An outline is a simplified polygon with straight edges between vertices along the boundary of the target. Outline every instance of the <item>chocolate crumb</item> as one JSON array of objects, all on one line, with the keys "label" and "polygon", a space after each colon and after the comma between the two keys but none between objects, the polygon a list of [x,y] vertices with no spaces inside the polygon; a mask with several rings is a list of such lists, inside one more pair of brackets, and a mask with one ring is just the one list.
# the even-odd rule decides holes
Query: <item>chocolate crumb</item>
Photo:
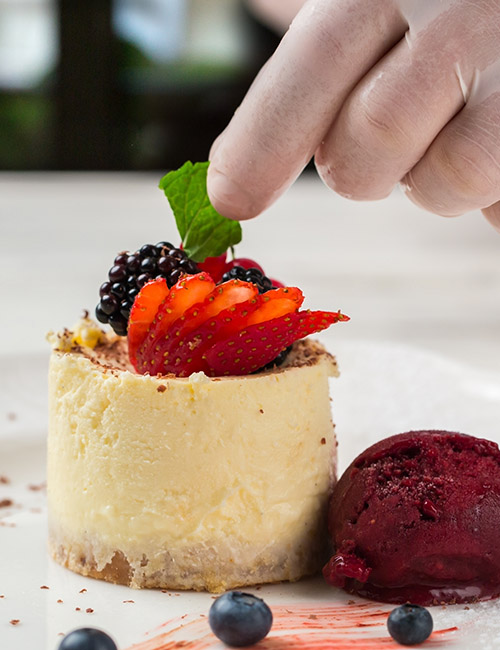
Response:
[{"label": "chocolate crumb", "polygon": [[84,588],[80,590],[79,593],[85,593],[88,591],[86,590],[88,589]]},{"label": "chocolate crumb", "polygon": [[321,442],[322,445],[325,445],[326,443],[326,438],[323,437],[320,442]]},{"label": "chocolate crumb", "polygon": [[312,620],[316,620],[317,619],[317,615],[313,614],[310,614],[308,617],[308,619]]},{"label": "chocolate crumb", "polygon": [[465,610],[470,610],[470,607],[469,606],[465,606],[464,609]]},{"label": "chocolate crumb", "polygon": [[168,593],[167,590],[161,590],[161,593]]},{"label": "chocolate crumb", "polygon": [[0,476],[0,484],[8,484],[10,483],[10,479],[5,476]]},{"label": "chocolate crumb", "polygon": [[17,414],[12,412],[8,412],[10,413],[7,413],[7,419],[10,421],[15,421],[17,418]]},{"label": "chocolate crumb", "polygon": [[88,319],[89,317],[89,311],[86,309],[83,310],[82,318],[84,319]]},{"label": "chocolate crumb", "polygon": [[5,597],[5,595],[0,595],[0,599],[6,598]]},{"label": "chocolate crumb", "polygon": [[157,392],[162,393],[166,391],[167,387],[164,385],[159,385],[157,388]]},{"label": "chocolate crumb", "polygon": [[20,623],[20,619],[11,619],[10,622],[11,625],[15,626],[19,624]]},{"label": "chocolate crumb", "polygon": [[259,411],[262,415],[264,412],[265,411],[261,408],[260,407]]},{"label": "chocolate crumb", "polygon": [[88,609],[87,607],[86,611],[85,609],[86,613],[93,613],[94,611],[93,609],[89,607]]},{"label": "chocolate crumb", "polygon": [[133,600],[125,600],[121,602],[125,603],[135,603],[135,601]]},{"label": "chocolate crumb", "polygon": [[59,603],[63,603],[63,600],[61,599],[59,599],[55,602]]},{"label": "chocolate crumb", "polygon": [[75,607],[75,611],[81,611],[81,608],[79,607]]},{"label": "chocolate crumb", "polygon": [[353,600],[348,600],[347,603],[349,605],[354,605],[355,603],[355,601]]},{"label": "chocolate crumb", "polygon": [[34,491],[39,491],[45,489],[46,485],[45,483],[41,483],[43,484],[35,485],[29,485],[28,488],[29,490]]},{"label": "chocolate crumb", "polygon": [[10,499],[2,499],[4,500],[0,500],[0,508],[5,507],[9,507],[13,505],[13,501]]},{"label": "chocolate crumb", "polygon": [[50,588],[46,585],[43,585],[39,588],[43,590],[47,590]]}]

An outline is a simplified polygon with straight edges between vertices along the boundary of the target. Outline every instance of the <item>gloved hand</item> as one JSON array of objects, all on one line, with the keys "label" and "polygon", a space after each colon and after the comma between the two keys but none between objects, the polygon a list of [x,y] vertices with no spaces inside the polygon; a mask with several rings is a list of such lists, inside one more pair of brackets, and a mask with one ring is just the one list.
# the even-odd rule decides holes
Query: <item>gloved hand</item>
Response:
[{"label": "gloved hand", "polygon": [[412,201],[430,211],[449,216],[480,208],[495,227],[500,230],[500,0],[307,0],[273,56],[262,69],[228,127],[213,144],[208,179],[208,191],[213,204],[222,214],[237,219],[252,218],[268,207],[295,179],[313,155],[323,181],[340,195],[355,199],[383,199],[399,181]]}]

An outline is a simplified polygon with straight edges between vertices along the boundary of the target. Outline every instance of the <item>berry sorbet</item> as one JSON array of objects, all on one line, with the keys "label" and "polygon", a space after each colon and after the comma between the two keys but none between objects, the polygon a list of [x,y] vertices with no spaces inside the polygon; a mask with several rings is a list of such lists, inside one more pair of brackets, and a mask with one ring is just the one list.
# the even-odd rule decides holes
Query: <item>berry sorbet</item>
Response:
[{"label": "berry sorbet", "polygon": [[329,532],[334,553],[322,572],[329,583],[365,597],[392,603],[412,602],[423,605],[475,601],[500,596],[500,450],[495,443],[464,434],[441,431],[413,431],[390,437],[375,444],[358,456],[343,474],[332,494],[329,512]]}]

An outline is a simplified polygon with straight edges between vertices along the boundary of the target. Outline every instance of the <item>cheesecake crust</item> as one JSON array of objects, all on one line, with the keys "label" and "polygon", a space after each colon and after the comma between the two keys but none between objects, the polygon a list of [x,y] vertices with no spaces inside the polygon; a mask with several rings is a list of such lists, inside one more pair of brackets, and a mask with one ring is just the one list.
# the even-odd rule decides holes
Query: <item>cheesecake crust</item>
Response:
[{"label": "cheesecake crust", "polygon": [[[118,549],[104,548],[100,542],[73,542],[52,530],[49,539],[49,552],[56,562],[76,573],[86,576],[138,589],[147,588],[207,591],[213,593],[220,593],[232,588],[285,581],[294,582],[305,576],[317,573],[326,562],[328,553],[325,519],[321,518],[315,530],[309,531],[294,549],[285,549],[277,542],[264,549],[257,549],[248,544],[235,548],[224,547],[220,542],[216,545],[202,544],[175,551],[161,550],[152,560],[139,550],[134,553],[126,553]],[[234,556],[254,558],[246,562],[235,562]]]}]

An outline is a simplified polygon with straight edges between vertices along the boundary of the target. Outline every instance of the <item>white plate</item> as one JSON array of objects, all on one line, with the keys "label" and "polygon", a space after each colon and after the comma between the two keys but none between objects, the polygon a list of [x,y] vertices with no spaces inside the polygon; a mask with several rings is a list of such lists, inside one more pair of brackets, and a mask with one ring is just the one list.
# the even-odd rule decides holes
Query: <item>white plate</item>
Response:
[{"label": "white plate", "polygon": [[[0,507],[0,646],[4,650],[56,650],[62,634],[83,625],[103,628],[117,640],[120,650],[169,650],[180,647],[195,650],[224,647],[211,635],[206,619],[213,597],[208,594],[133,590],[78,576],[54,564],[46,554],[45,469],[46,357],[0,358],[0,477],[9,478],[9,483],[0,482],[0,500],[11,499],[13,505]],[[336,349],[342,376],[332,382],[333,409],[339,438],[342,469],[359,452],[377,439],[405,430],[424,428],[450,429],[499,440],[500,404],[500,376],[477,371],[410,348],[367,343],[336,344],[334,338],[324,337],[330,349]],[[326,585],[318,578],[248,590],[264,598],[273,610],[275,623],[269,637],[258,646],[270,650],[301,648],[321,650],[357,648],[371,650],[398,647],[387,635],[385,622],[389,606],[356,599]],[[486,650],[500,647],[500,601],[477,604],[431,608],[436,631],[424,647]]]}]

